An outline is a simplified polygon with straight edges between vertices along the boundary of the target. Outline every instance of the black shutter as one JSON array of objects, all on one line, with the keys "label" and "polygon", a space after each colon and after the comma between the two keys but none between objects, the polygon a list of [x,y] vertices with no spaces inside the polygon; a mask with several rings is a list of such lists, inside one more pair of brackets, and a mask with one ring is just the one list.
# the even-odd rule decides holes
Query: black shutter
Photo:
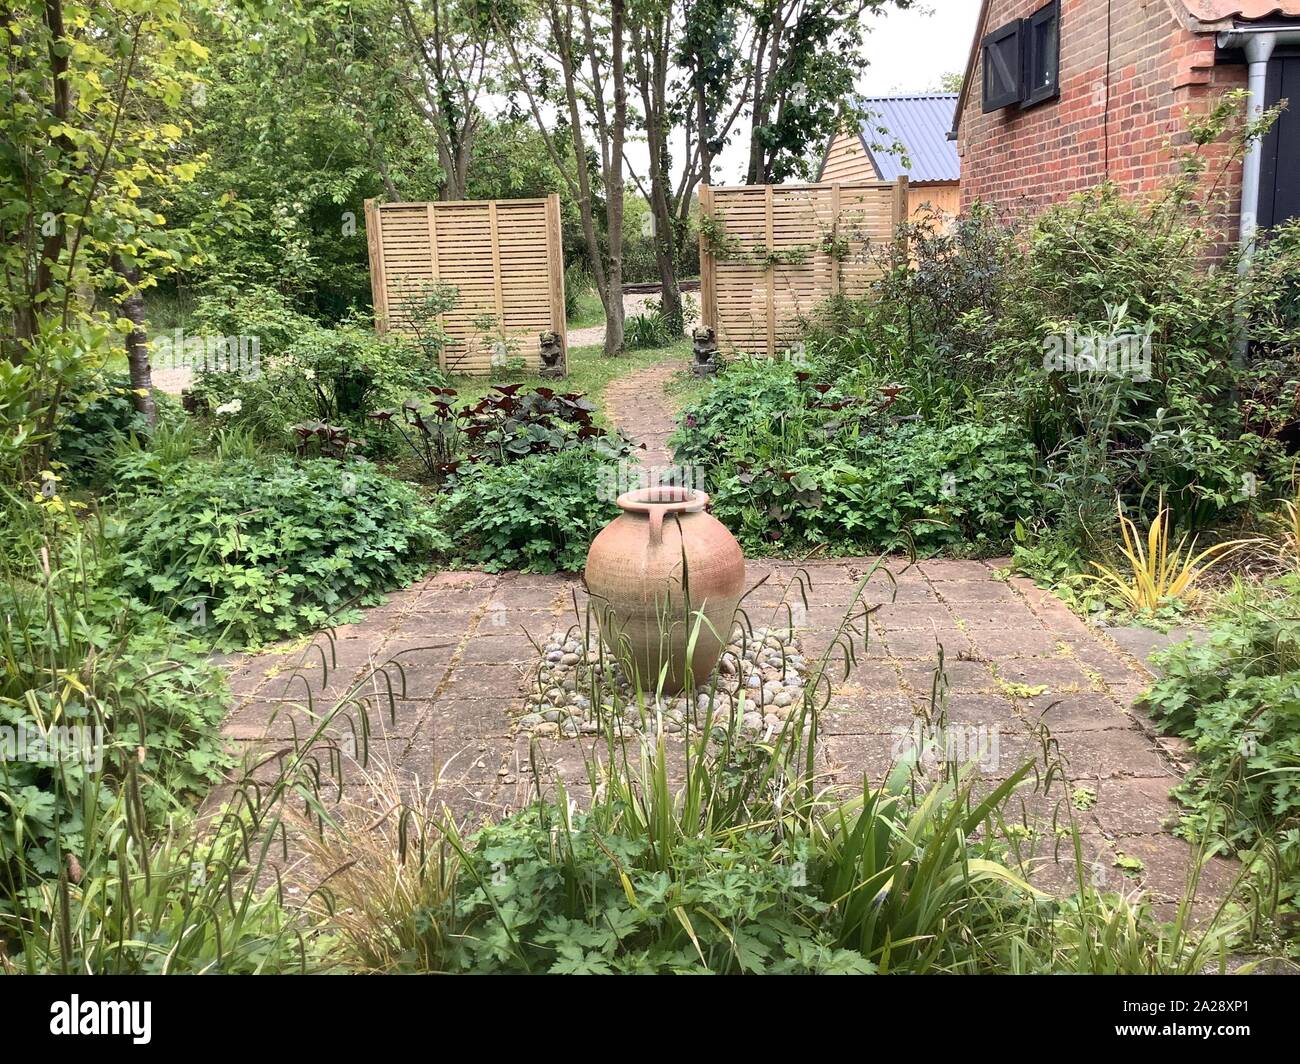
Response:
[{"label": "black shutter", "polygon": [[988,113],[1019,102],[1022,97],[1022,36],[1023,20],[1016,20],[987,35],[982,43],[983,61],[983,112]]},{"label": "black shutter", "polygon": [[1025,57],[1023,106],[1027,107],[1059,96],[1060,36],[1060,19],[1059,2],[1054,1],[1026,18],[1023,33],[1023,53]]}]

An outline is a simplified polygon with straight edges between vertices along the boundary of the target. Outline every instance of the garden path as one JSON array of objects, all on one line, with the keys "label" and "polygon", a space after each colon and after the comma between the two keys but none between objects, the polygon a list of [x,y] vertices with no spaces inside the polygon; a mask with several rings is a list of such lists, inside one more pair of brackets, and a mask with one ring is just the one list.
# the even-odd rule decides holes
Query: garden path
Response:
[{"label": "garden path", "polygon": [[[1072,848],[1057,833],[1069,802],[1080,825],[1087,876],[1094,884],[1116,890],[1145,889],[1166,918],[1184,893],[1191,849],[1167,830],[1178,813],[1168,794],[1185,769],[1186,750],[1176,741],[1158,737],[1136,702],[1153,677],[1145,663],[1028,580],[1002,576],[1003,561],[889,559],[866,583],[865,601],[874,607],[869,637],[851,670],[835,669],[829,702],[820,713],[819,765],[829,781],[848,787],[881,783],[902,746],[931,708],[938,653],[944,653],[948,741],[982,737],[980,787],[991,787],[1032,758],[1041,766],[1046,753],[1038,722],[1051,728],[1050,757],[1064,763],[1066,780],[1045,796],[1027,782],[1008,810],[1030,830],[1034,880],[1045,889],[1068,889],[1075,879]],[[303,684],[312,688],[317,708],[390,659],[402,664],[398,696],[391,709],[372,676],[371,748],[407,785],[435,786],[437,797],[467,822],[502,816],[560,780],[575,798],[587,793],[586,761],[604,754],[603,738],[536,738],[517,727],[539,657],[535,642],[583,619],[586,595],[579,576],[437,572],[334,633],[336,667],[326,670],[316,653],[267,652],[233,662],[231,682],[237,700],[224,731],[234,748],[255,748],[304,734]],[[842,620],[876,559],[849,558],[802,563],[758,559],[747,565],[748,582],[765,581],[746,602],[753,624],[775,624],[782,602],[789,602],[804,654],[812,661],[831,649]],[[606,396],[613,421],[646,443],[643,462],[665,462],[670,409],[661,387],[675,367],[670,362],[612,383]],[[1201,876],[1206,893],[1220,893],[1233,881],[1234,865],[1216,858]],[[791,587],[804,574],[807,598]],[[680,740],[669,736],[669,748],[680,758]]]},{"label": "garden path", "polygon": [[610,421],[640,445],[636,453],[641,466],[648,468],[662,468],[672,465],[673,459],[667,442],[675,427],[673,409],[665,393],[665,385],[685,364],[679,360],[668,360],[611,381],[604,392],[604,406]]},{"label": "garden path", "polygon": [[[603,321],[599,324],[580,328],[569,328],[567,335],[568,345],[571,349],[590,346],[603,346],[605,338],[605,325]],[[624,293],[623,300],[625,318],[645,313],[647,302],[658,298],[658,294]]]}]

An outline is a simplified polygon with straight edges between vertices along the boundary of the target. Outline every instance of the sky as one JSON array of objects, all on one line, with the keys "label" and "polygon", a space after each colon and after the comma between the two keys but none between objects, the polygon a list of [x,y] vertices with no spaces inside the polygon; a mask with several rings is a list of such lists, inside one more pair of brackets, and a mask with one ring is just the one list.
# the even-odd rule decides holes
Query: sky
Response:
[{"label": "sky", "polygon": [[[886,10],[869,18],[871,33],[867,44],[870,66],[857,87],[862,95],[881,95],[936,90],[943,75],[964,72],[980,7],[980,0],[923,0],[920,5],[908,11]],[[721,157],[715,184],[742,183],[748,146],[733,144]],[[629,155],[639,172],[641,167],[635,151],[629,145]]]}]

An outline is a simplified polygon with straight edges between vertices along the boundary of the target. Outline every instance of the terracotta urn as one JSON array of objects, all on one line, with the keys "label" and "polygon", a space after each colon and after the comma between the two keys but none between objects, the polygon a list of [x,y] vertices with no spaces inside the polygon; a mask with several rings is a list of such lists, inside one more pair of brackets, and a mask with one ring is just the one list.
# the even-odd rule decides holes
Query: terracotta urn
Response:
[{"label": "terracotta urn", "polygon": [[[714,668],[729,637],[744,584],[744,556],[737,542],[724,526],[706,511],[710,496],[691,488],[660,486],[627,492],[616,500],[623,513],[598,533],[589,550],[584,574],[604,644],[616,656],[634,664],[642,692],[653,694],[665,669],[662,693],[677,694],[689,681],[703,685]],[[693,648],[687,647],[701,612],[706,620],[699,625]]]}]

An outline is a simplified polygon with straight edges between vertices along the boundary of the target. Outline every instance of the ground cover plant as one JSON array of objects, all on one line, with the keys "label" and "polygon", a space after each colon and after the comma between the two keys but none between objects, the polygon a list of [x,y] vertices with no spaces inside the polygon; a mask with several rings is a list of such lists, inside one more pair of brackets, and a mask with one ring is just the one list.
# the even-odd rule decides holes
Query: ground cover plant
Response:
[{"label": "ground cover plant", "polygon": [[994,554],[1006,545],[1017,521],[1030,519],[1037,502],[1032,443],[1011,425],[965,423],[936,428],[892,415],[894,396],[889,389],[819,382],[817,366],[798,368],[788,362],[733,361],[706,395],[687,409],[675,439],[677,460],[702,469],[715,496],[715,511],[751,551],[823,547],[847,554],[883,551],[908,539],[924,554],[948,547],[972,554]]},{"label": "ground cover plant", "polygon": [[113,576],[133,597],[168,617],[184,618],[200,626],[221,646],[255,643],[334,623],[360,605],[377,604],[384,592],[400,588],[426,570],[442,541],[430,510],[414,489],[381,475],[369,462],[312,458],[285,465],[249,459],[158,468],[148,477],[129,473],[130,468],[151,459],[147,451],[121,459],[117,468],[135,484],[132,498],[122,512],[124,547]]},{"label": "ground cover plant", "polygon": [[583,567],[591,540],[619,512],[601,484],[614,481],[601,471],[613,472],[609,456],[588,445],[552,452],[527,455],[505,465],[489,466],[460,481],[438,502],[438,524],[455,538],[444,551],[453,565],[466,564],[492,571],[515,569],[538,572],[577,571]]},{"label": "ground cover plant", "polygon": [[1164,652],[1159,662],[1163,674],[1143,699],[1160,728],[1191,742],[1198,762],[1175,793],[1186,808],[1184,823],[1188,833],[1213,836],[1254,863],[1276,867],[1283,907],[1293,913],[1300,895],[1300,670],[1300,622],[1297,618],[1298,587],[1293,574],[1263,589],[1239,585],[1210,624],[1206,638],[1184,642]]}]

